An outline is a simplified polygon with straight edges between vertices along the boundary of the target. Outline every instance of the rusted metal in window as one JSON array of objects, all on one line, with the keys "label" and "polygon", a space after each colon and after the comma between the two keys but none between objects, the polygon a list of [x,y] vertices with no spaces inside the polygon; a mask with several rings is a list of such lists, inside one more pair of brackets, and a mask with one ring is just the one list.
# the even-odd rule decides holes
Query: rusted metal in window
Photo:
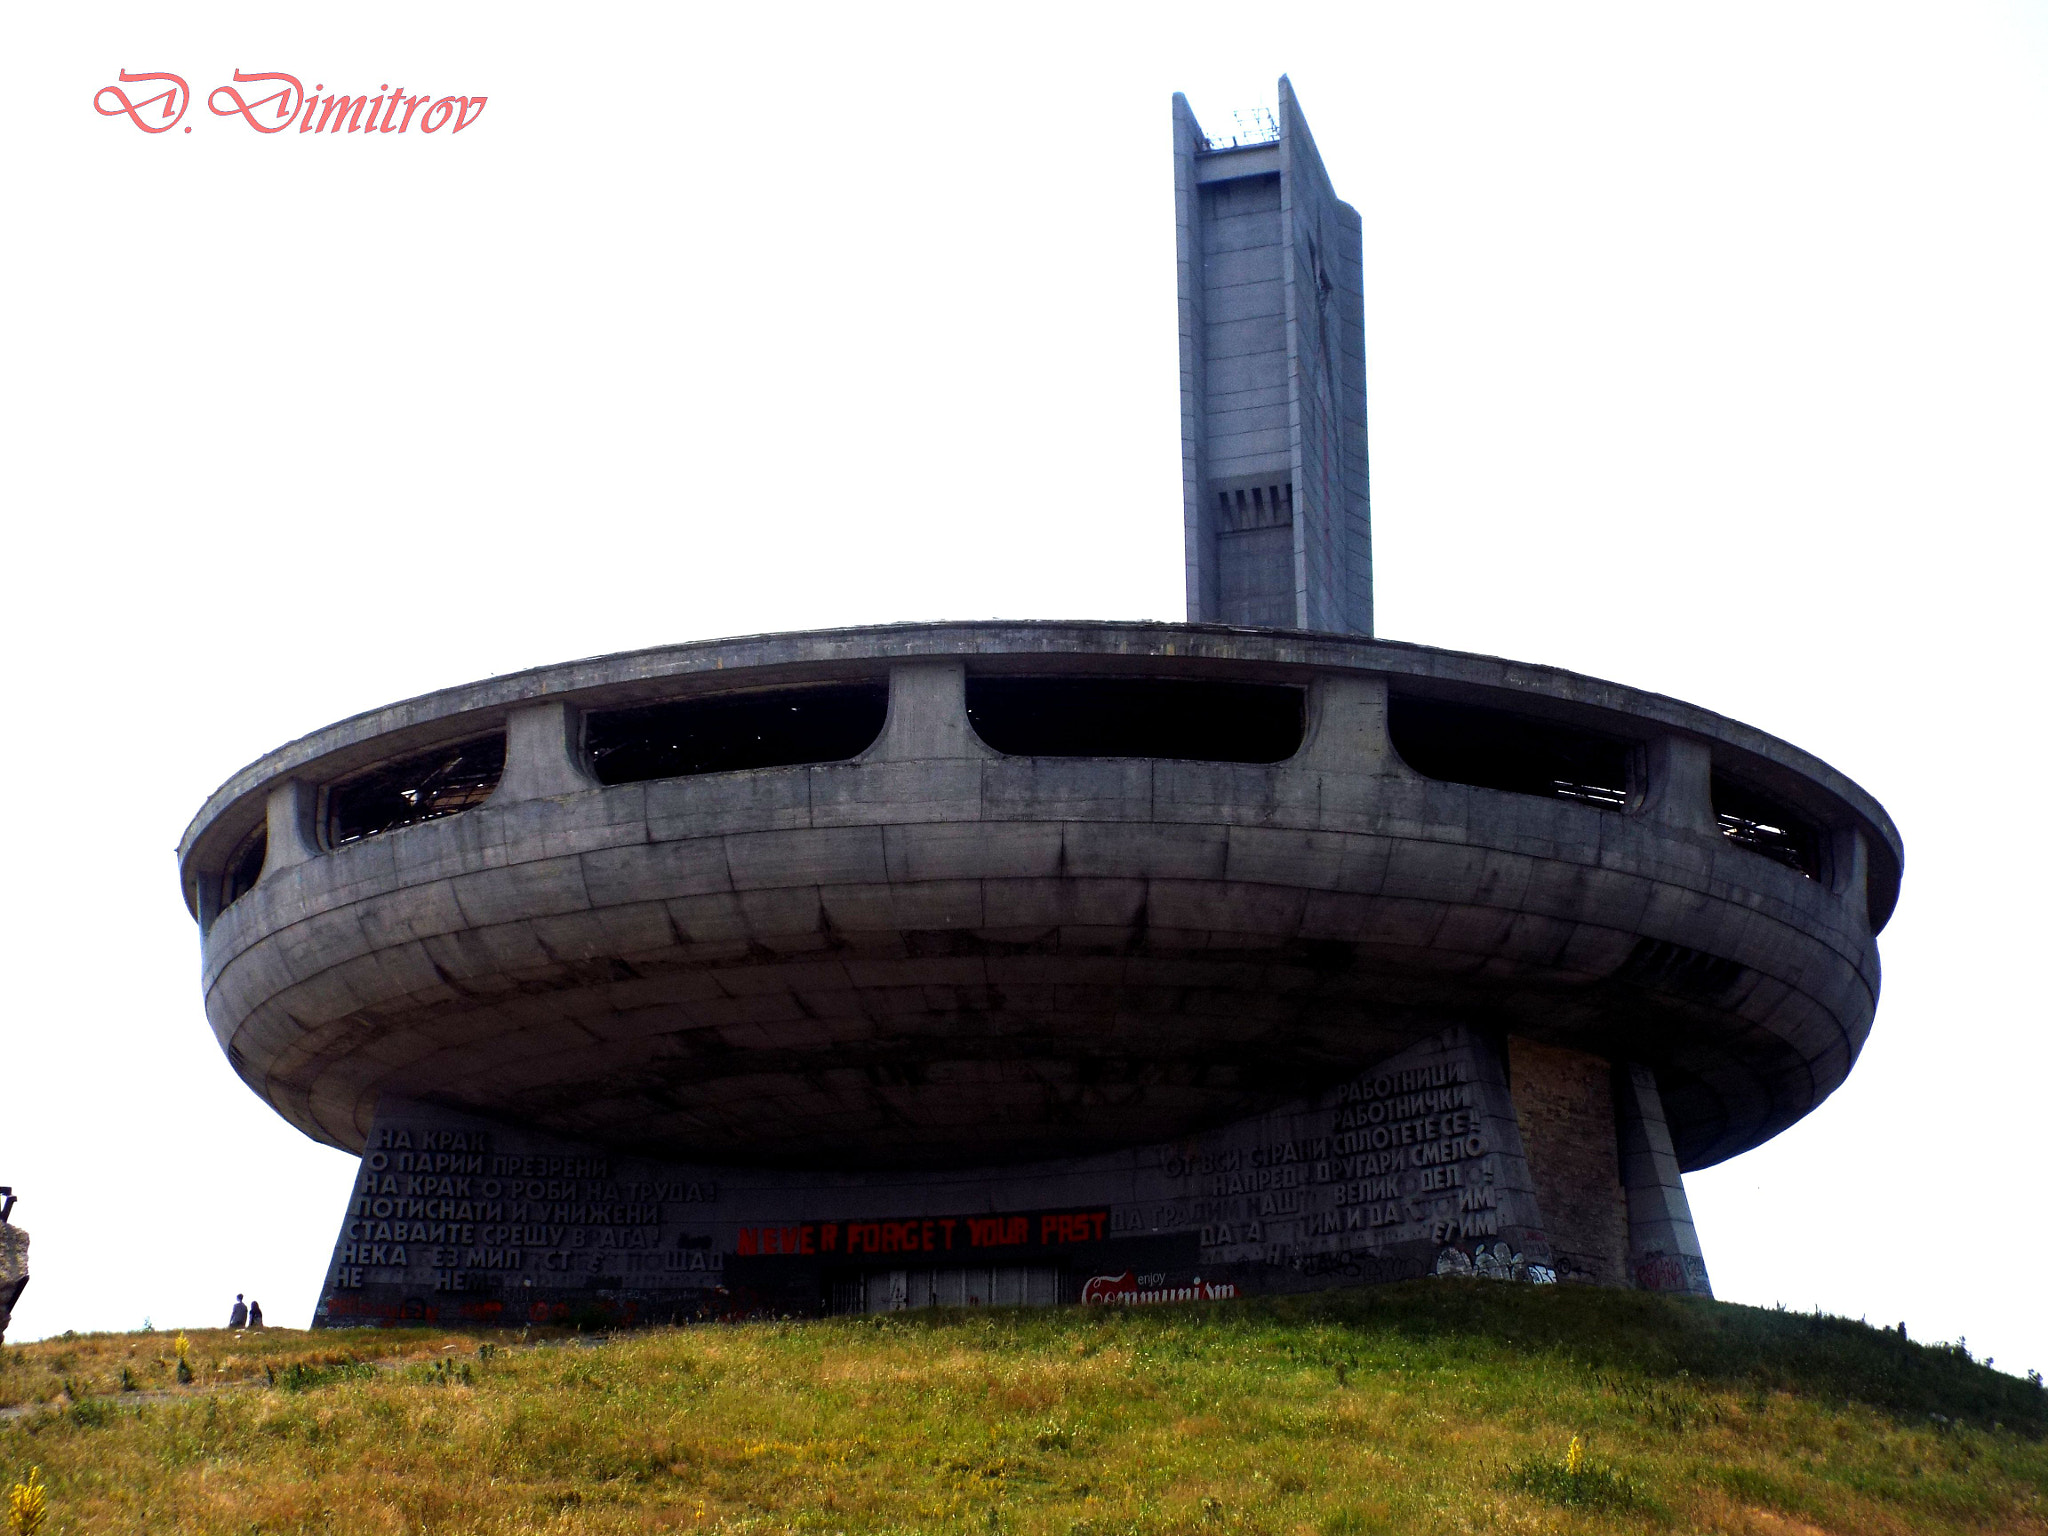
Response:
[{"label": "rusted metal in window", "polygon": [[1396,752],[1417,772],[1429,778],[1518,793],[1569,800],[1606,809],[1624,809],[1639,771],[1640,748],[1636,743],[1575,727],[1482,706],[1396,695],[1389,700],[1389,731]]},{"label": "rusted metal in window", "polygon": [[1151,758],[1271,764],[1292,757],[1300,748],[1304,732],[1304,690],[1292,686],[1203,680],[971,677],[966,680],[967,714],[980,739],[998,752],[1020,756]]},{"label": "rusted metal in window", "polygon": [[858,756],[878,739],[887,715],[887,686],[879,682],[809,687],[669,703],[628,710],[592,713],[585,724],[585,751],[593,774],[606,785],[714,773],[842,761]]},{"label": "rusted metal in window", "polygon": [[505,767],[505,738],[501,733],[417,754],[364,772],[329,787],[326,798],[325,835],[328,848],[338,848],[384,832],[452,815],[482,803],[495,790]]},{"label": "rusted metal in window", "polygon": [[1711,776],[1711,794],[1717,824],[1723,835],[1809,878],[1820,879],[1823,866],[1824,837],[1820,827],[1777,798],[1718,771]]},{"label": "rusted metal in window", "polygon": [[235,847],[228,857],[222,876],[220,904],[224,908],[255,887],[260,878],[267,856],[267,823],[260,819]]}]

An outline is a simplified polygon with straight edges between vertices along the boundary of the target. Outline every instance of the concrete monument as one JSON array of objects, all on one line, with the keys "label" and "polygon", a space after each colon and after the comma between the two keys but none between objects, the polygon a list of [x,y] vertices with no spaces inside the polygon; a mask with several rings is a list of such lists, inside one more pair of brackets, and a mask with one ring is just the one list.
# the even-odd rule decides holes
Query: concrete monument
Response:
[{"label": "concrete monument", "polygon": [[500,676],[356,716],[277,749],[219,788],[180,844],[183,893],[201,929],[206,1012],[235,1071],[306,1135],[362,1155],[317,1314],[321,1322],[636,1320],[953,1304],[1142,1303],[1446,1274],[1709,1292],[1681,1176],[1756,1146],[1810,1111],[1845,1079],[1873,1023],[1878,934],[1897,897],[1903,850],[1881,806],[1836,770],[1779,739],[1677,701],[1554,669],[1372,639],[1359,218],[1335,197],[1286,81],[1272,123],[1214,141],[1175,100],[1188,622],[913,624],[694,643]]},{"label": "concrete monument", "polygon": [[11,1187],[0,1186],[0,1341],[4,1341],[14,1308],[26,1287],[29,1277],[28,1260],[29,1234],[10,1220],[17,1199]]}]

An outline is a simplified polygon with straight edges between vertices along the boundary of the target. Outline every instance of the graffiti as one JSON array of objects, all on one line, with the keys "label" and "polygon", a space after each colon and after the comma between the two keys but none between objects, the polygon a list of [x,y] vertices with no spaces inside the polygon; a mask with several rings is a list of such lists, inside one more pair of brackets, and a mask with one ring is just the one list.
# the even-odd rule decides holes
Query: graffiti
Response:
[{"label": "graffiti", "polygon": [[1237,1285],[1230,1283],[1206,1283],[1197,1275],[1188,1286],[1170,1286],[1142,1287],[1134,1271],[1126,1270],[1121,1275],[1092,1277],[1083,1286],[1081,1300],[1084,1305],[1141,1305],[1174,1302],[1234,1298],[1238,1293]]},{"label": "graffiti", "polygon": [[1704,1261],[1696,1255],[1674,1254],[1653,1251],[1642,1256],[1635,1267],[1635,1278],[1638,1289],[1667,1292],[1711,1294]]},{"label": "graffiti", "polygon": [[1418,1261],[1411,1257],[1352,1251],[1298,1254],[1288,1260],[1288,1267],[1302,1276],[1312,1278],[1332,1278],[1367,1284],[1387,1283],[1427,1273],[1427,1259]]},{"label": "graffiti", "polygon": [[1438,1255],[1434,1272],[1439,1277],[1461,1277],[1503,1280],[1519,1280],[1540,1284],[1556,1284],[1558,1272],[1550,1266],[1529,1262],[1505,1242],[1479,1243],[1470,1255],[1456,1247],[1445,1247]]}]

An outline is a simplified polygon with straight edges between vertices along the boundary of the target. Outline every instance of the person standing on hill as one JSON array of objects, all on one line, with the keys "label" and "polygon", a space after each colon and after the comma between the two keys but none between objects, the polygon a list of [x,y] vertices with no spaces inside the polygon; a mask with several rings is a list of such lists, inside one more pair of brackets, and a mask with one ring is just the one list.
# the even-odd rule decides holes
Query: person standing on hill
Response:
[{"label": "person standing on hill", "polygon": [[231,1311],[229,1327],[236,1330],[244,1328],[248,1320],[248,1310],[240,1293],[238,1293]]},{"label": "person standing on hill", "polygon": [[250,1330],[261,1330],[264,1326],[262,1310],[259,1302],[252,1300],[249,1305],[247,1325]]}]

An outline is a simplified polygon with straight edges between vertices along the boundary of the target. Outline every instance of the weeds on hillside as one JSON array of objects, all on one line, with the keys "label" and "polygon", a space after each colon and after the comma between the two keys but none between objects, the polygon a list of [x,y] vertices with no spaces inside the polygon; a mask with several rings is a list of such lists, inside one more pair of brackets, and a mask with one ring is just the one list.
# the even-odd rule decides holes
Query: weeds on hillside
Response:
[{"label": "weeds on hillside", "polygon": [[[66,1531],[314,1529],[340,1536],[460,1529],[468,1536],[770,1531],[1123,1536],[1343,1536],[1459,1528],[1581,1533],[1669,1525],[1734,1536],[1796,1518],[1848,1533],[2047,1533],[2048,1442],[2038,1387],[1853,1324],[1636,1294],[1427,1282],[1366,1292],[1139,1311],[956,1312],[672,1330],[535,1346],[443,1333],[195,1334],[191,1352],[200,1387],[115,1409],[114,1371],[150,1347],[133,1334],[7,1348],[0,1388],[30,1410],[0,1425],[0,1489],[40,1464]],[[66,1375],[87,1394],[69,1410],[35,1408]]]},{"label": "weeds on hillside", "polygon": [[321,1366],[299,1363],[288,1364],[282,1372],[266,1367],[266,1374],[269,1384],[284,1392],[300,1393],[346,1381],[371,1379],[378,1373],[374,1364],[351,1359],[334,1365]]},{"label": "weeds on hillside", "polygon": [[1592,1464],[1582,1437],[1574,1433],[1562,1462],[1551,1460],[1529,1460],[1510,1468],[1506,1481],[1509,1487],[1541,1497],[1564,1507],[1624,1512],[1652,1510],[1655,1506],[1635,1483],[1607,1468]]}]

